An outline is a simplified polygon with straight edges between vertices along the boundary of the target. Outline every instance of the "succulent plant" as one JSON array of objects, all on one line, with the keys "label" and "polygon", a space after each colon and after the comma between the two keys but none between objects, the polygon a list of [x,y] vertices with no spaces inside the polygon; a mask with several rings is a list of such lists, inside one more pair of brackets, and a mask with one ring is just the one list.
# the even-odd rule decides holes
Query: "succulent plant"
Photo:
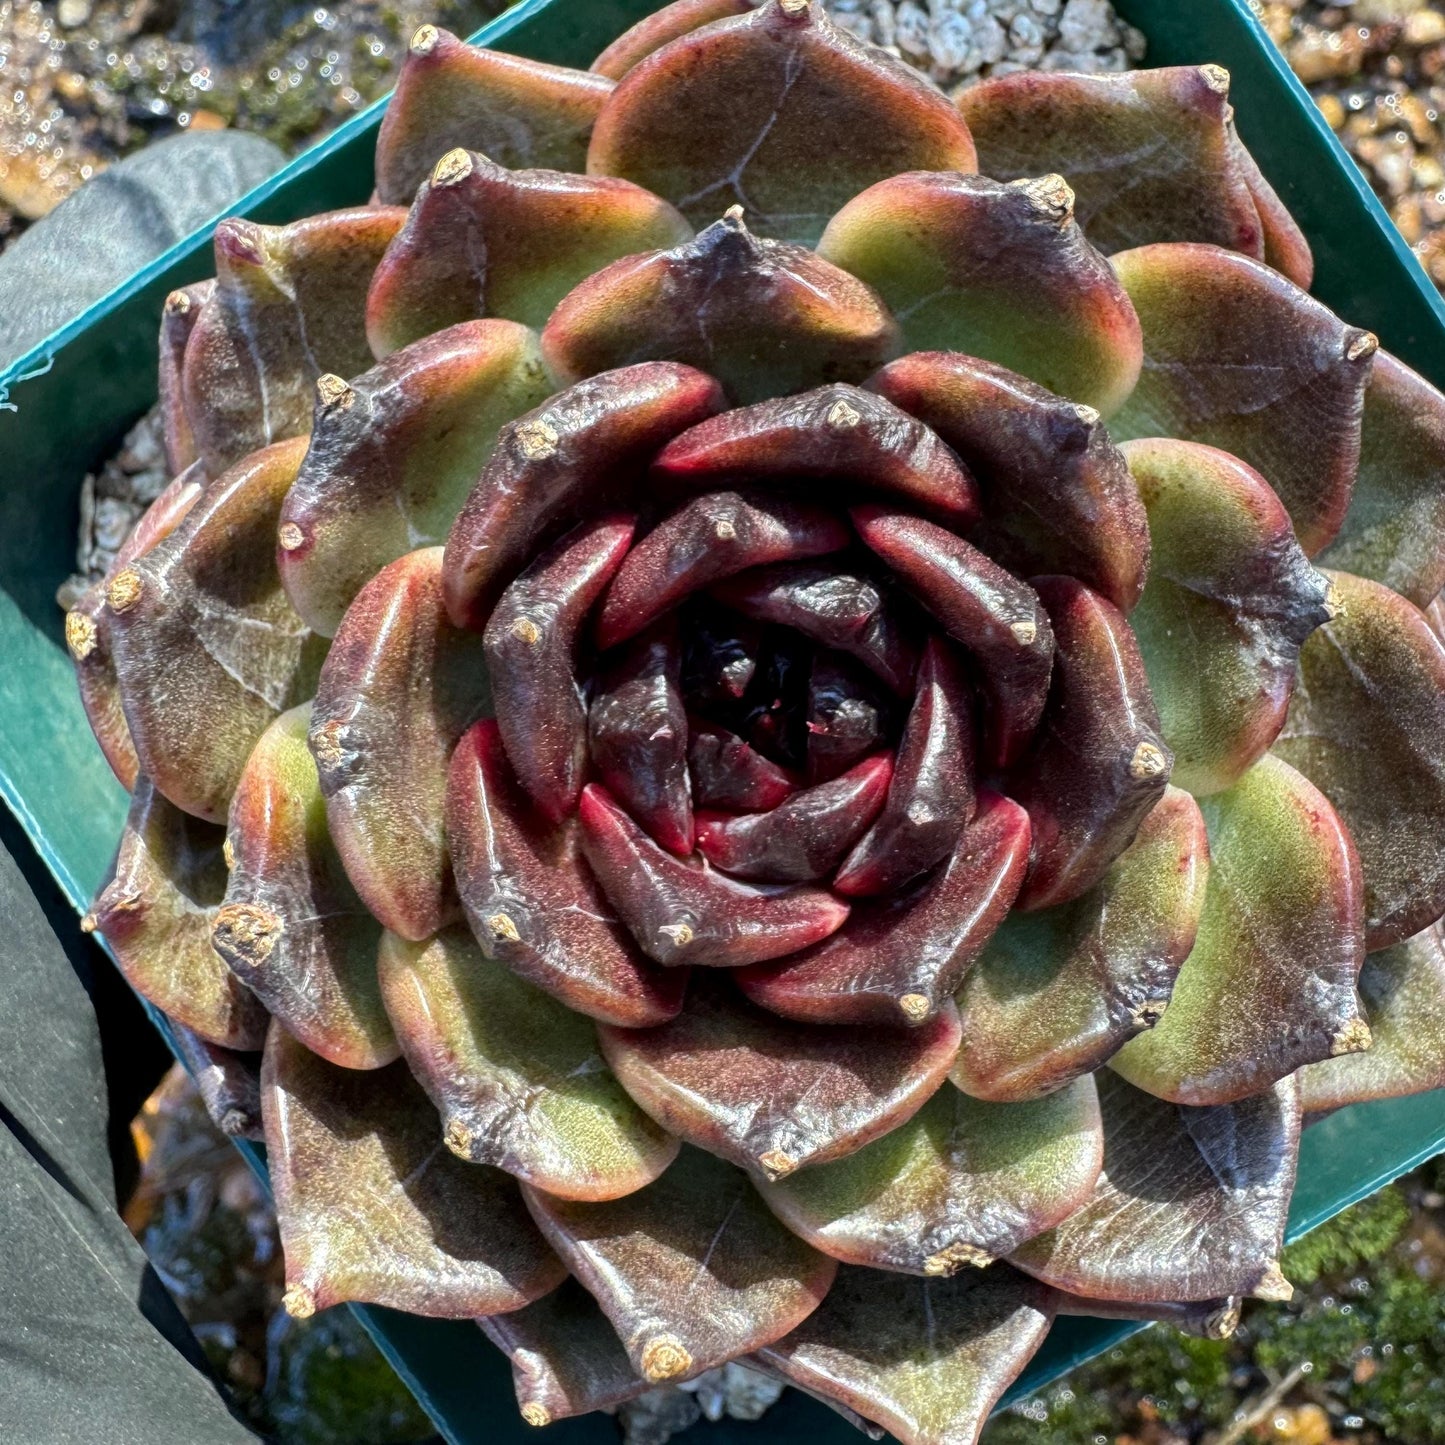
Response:
[{"label": "succulent plant", "polygon": [[[375,202],[277,227],[230,219],[216,229],[216,278],[167,301],[160,380],[175,480],[66,629],[97,738],[134,800],[114,870],[91,914],[134,986],[177,1021],[218,1080],[265,1043],[261,1101],[294,1313],[354,1300],[472,1319],[512,1358],[522,1414],[539,1425],[741,1357],[916,1445],[966,1443],[1061,1313],[1123,1315],[1228,1331],[1242,1296],[1287,1297],[1278,1261],[1303,1114],[1445,1084],[1445,649],[1425,608],[1445,581],[1445,398],[1308,295],[1309,247],[1237,138],[1220,68],[994,78],[954,102],[802,0],[679,0],[626,33],[585,74],[477,49],[429,26],[417,33],[378,140]],[[236,1132],[251,1126],[241,1087],[216,1085]]]}]

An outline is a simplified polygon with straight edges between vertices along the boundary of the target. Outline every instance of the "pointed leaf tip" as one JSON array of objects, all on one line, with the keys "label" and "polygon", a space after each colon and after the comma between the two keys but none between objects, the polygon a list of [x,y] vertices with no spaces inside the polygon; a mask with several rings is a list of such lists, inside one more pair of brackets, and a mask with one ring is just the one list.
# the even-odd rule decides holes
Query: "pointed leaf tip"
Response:
[{"label": "pointed leaf tip", "polygon": [[488,957],[467,929],[456,926],[419,945],[387,934],[380,952],[381,988],[409,1065],[438,1108],[447,1147],[464,1159],[495,1166],[561,1198],[614,1199],[643,1187],[664,1170],[676,1155],[677,1143],[634,1105],[602,1061],[592,1021],[550,998]]},{"label": "pointed leaf tip", "polygon": [[1167,1011],[1153,1029],[1126,1043],[1110,1065],[1137,1087],[1189,1105],[1227,1104],[1262,1090],[1307,1063],[1328,1057],[1354,1038],[1362,1021],[1355,989],[1364,950],[1360,864],[1348,832],[1326,798],[1306,778],[1274,755],[1267,755],[1228,790],[1200,801],[1209,834],[1211,863],[1196,942],[1176,980]]},{"label": "pointed leaf tip", "polygon": [[899,350],[898,326],[873,288],[801,245],[752,235],[741,208],[734,208],[696,236],[670,248],[624,258],[588,277],[561,299],[543,331],[544,354],[560,375],[578,377],[653,358],[685,361],[716,376],[736,401],[744,404],[802,389],[823,376],[858,382]]},{"label": "pointed leaf tip", "polygon": [[872,285],[900,320],[909,352],[937,347],[987,358],[1108,416],[1127,398],[1138,378],[1142,356],[1141,330],[1132,305],[1105,258],[1089,244],[1073,217],[1073,193],[1058,174],[1008,184],[959,172],[913,172],[881,181],[853,199],[829,222],[818,246],[820,255]]},{"label": "pointed leaf tip", "polygon": [[[944,97],[904,65],[843,31],[817,6],[770,0],[751,13],[716,22],[659,48],[625,75],[598,117],[588,152],[588,172],[625,176],[672,200],[698,225],[734,201],[747,207],[761,233],[812,243],[841,204],[874,182],[910,169],[975,171],[975,152],[966,124]],[[834,158],[827,168],[816,165],[820,152]]]},{"label": "pointed leaf tip", "polygon": [[1445,850],[1439,843],[1445,823],[1445,649],[1415,606],[1380,584],[1338,572],[1327,572],[1334,615],[1306,643],[1300,655],[1300,680],[1274,751],[1313,782],[1328,798],[1357,847],[1364,888],[1366,946],[1373,951],[1405,940],[1445,912]]},{"label": "pointed leaf tip", "polygon": [[263,1063],[262,1090],[268,1157],[286,1266],[288,1312],[302,1316],[350,1299],[443,1318],[468,1318],[520,1308],[556,1287],[567,1273],[527,1215],[515,1181],[499,1170],[462,1162],[445,1149],[434,1109],[403,1063],[360,1073],[322,1061],[273,1023]]},{"label": "pointed leaf tip", "polygon": [[687,1010],[672,1022],[647,1030],[600,1029],[603,1051],[627,1091],[656,1118],[686,1140],[773,1179],[851,1153],[910,1118],[942,1082],[958,1048],[958,1020],[951,1002],[920,1027],[883,1032],[870,1025],[802,1026],[782,1020],[739,997],[726,982],[709,974],[695,977]]},{"label": "pointed leaf tip", "polygon": [[1112,264],[1133,302],[1143,327],[1145,362],[1138,386],[1110,424],[1116,438],[1167,436],[1213,445],[1242,459],[1262,475],[1289,511],[1298,540],[1307,555],[1315,555],[1337,535],[1345,517],[1360,455],[1363,399],[1377,342],[1371,334],[1349,326],[1284,277],[1257,261],[1214,246],[1165,242],[1115,255]]},{"label": "pointed leaf tip", "polygon": [[229,874],[224,901],[212,924],[211,945],[296,1039],[332,1062],[347,1068],[377,1068],[397,1058],[398,1046],[383,1007],[377,977],[377,953],[382,931],[350,884],[328,833],[325,804],[306,738],[311,709],[309,703],[282,714],[259,739],[246,764],[232,800],[227,835]]},{"label": "pointed leaf tip", "polygon": [[608,177],[584,177],[561,170],[510,170],[477,151],[455,149],[443,155],[417,193],[406,220],[376,269],[366,300],[366,330],[378,358],[451,325],[481,317],[503,318],[540,329],[561,299],[586,278],[621,257],[690,240],[692,229],[671,205],[630,182]]},{"label": "pointed leaf tip", "polygon": [[378,194],[385,203],[408,205],[440,156],[459,146],[483,153],[505,167],[542,167],[575,172],[583,171],[589,135],[600,109],[614,88],[604,76],[543,63],[468,44],[438,26],[424,25],[413,38],[377,136],[376,179]]},{"label": "pointed leaf tip", "polygon": [[1292,1078],[1234,1104],[1205,1107],[1182,1106],[1158,1100],[1104,1070],[1096,1076],[1104,1128],[1104,1168],[1091,1200],[1059,1225],[1016,1249],[1011,1260],[1038,1278],[1065,1291],[1118,1302],[1199,1301],[1236,1293],[1281,1298],[1278,1261],[1296,1169],[1300,1122],[1299,1089]]},{"label": "pointed leaf tip", "polygon": [[1326,579],[1310,565],[1294,538],[1289,516],[1262,476],[1229,454],[1196,443],[1157,438],[1126,443],[1123,449],[1149,515],[1153,562],[1142,599],[1130,618],[1159,711],[1163,736],[1174,756],[1173,782],[1200,795],[1226,788],[1264,754],[1283,726],[1302,644],[1329,616]]},{"label": "pointed leaf tip", "polygon": [[616,1330],[636,1372],[653,1383],[688,1378],[780,1337],[816,1308],[832,1282],[837,1264],[788,1232],[767,1209],[741,1171],[702,1151],[687,1148],[654,1183],[626,1198],[604,1203],[573,1203],[527,1188],[526,1199],[544,1233],[579,1281],[592,1293]]},{"label": "pointed leaf tip", "polygon": [[143,774],[138,776],[111,876],[96,897],[81,927],[102,934],[127,980],[143,997],[209,1042],[244,1051],[259,1048],[265,1037],[268,1014],[258,998],[228,969],[210,945],[211,926],[227,887],[222,830],[181,811],[163,797]]}]

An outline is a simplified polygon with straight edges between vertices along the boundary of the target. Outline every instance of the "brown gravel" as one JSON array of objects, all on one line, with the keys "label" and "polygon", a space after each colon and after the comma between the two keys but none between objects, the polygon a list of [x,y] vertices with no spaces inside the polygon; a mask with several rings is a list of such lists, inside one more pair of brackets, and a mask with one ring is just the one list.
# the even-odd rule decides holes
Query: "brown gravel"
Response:
[{"label": "brown gravel", "polygon": [[1252,6],[1386,206],[1393,219],[1437,285],[1445,289],[1445,141],[1440,120],[1445,110],[1445,4],[1433,0],[1357,0],[1351,5],[1324,5],[1315,0],[1251,0]]}]

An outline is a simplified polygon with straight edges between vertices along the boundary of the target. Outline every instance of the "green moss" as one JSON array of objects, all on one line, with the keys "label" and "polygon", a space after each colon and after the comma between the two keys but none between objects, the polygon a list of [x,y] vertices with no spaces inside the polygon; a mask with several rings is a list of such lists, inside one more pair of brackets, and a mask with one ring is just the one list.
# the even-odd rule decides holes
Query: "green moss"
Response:
[{"label": "green moss", "polygon": [[1409,1207],[1398,1186],[1390,1186],[1321,1225],[1287,1248],[1282,1257],[1282,1267],[1287,1278],[1296,1285],[1312,1284],[1325,1275],[1349,1273],[1378,1261],[1401,1236],[1410,1220]]},{"label": "green moss", "polygon": [[288,1322],[285,1336],[277,1343],[274,1382],[267,1391],[266,1408],[278,1435],[292,1445],[396,1445],[430,1438],[433,1433],[430,1423],[348,1309],[331,1309],[303,1322]]}]

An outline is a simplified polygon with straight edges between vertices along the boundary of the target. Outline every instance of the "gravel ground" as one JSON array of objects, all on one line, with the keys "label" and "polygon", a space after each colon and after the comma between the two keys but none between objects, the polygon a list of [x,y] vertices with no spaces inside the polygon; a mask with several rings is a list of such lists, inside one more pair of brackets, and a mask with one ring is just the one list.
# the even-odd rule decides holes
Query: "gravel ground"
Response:
[{"label": "gravel ground", "polygon": [[1350,4],[1323,5],[1316,0],[1251,0],[1252,6],[1380,197],[1436,284],[1445,290],[1445,131],[1440,122],[1445,109],[1445,5],[1439,0],[1356,0]]}]

